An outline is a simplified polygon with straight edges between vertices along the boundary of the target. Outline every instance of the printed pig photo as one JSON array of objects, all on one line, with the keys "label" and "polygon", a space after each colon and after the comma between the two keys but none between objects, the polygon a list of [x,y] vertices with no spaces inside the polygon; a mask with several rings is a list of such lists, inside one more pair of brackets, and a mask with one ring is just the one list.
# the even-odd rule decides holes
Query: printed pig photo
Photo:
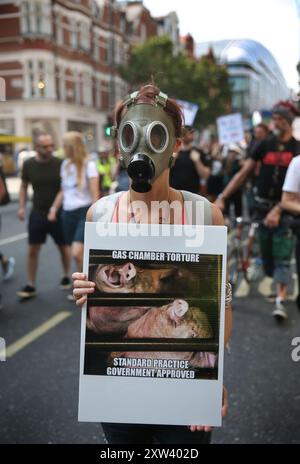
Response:
[{"label": "printed pig photo", "polygon": [[[82,313],[81,334],[79,401],[79,420],[90,422],[184,425],[197,424],[221,426],[223,375],[227,228],[220,226],[205,226],[205,234],[198,226],[161,226],[167,233],[171,227],[171,234],[163,233],[157,236],[138,235],[137,224],[120,224],[117,234],[113,224],[107,224],[105,234],[99,235],[96,223],[85,223],[84,270],[88,280],[94,282],[95,290],[89,294]],[[201,241],[188,246],[186,235],[203,237]]]},{"label": "printed pig photo", "polygon": [[[160,377],[173,378],[216,379],[218,374],[218,350],[221,267],[222,261],[219,255],[201,255],[198,263],[187,263],[183,260],[177,263],[160,262],[145,260],[129,260],[112,259],[113,253],[109,251],[90,250],[89,263],[89,280],[96,282],[96,292],[88,298],[86,325],[85,362],[84,373],[88,375],[98,375]],[[185,368],[168,369],[163,373],[154,360],[172,360],[185,361]],[[142,371],[139,367],[148,365],[148,369]],[[132,300],[137,304],[133,307]]]}]

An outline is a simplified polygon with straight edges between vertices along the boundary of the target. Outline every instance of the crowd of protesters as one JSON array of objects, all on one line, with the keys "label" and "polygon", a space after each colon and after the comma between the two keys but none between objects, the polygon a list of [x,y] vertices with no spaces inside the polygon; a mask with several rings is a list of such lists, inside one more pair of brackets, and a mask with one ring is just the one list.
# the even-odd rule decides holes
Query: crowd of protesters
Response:
[{"label": "crowd of protesters", "polygon": [[[297,160],[291,160],[300,154],[300,143],[292,136],[292,123],[298,111],[288,102],[279,102],[273,109],[271,121],[267,124],[261,121],[240,143],[220,145],[215,137],[198,141],[198,134],[192,126],[185,126],[180,149],[176,155],[176,160],[170,171],[170,184],[173,188],[203,195],[222,209],[229,225],[230,219],[246,215],[259,221],[258,238],[265,274],[274,280],[276,287],[274,315],[278,320],[284,320],[288,317],[285,305],[288,285],[291,280],[290,264],[293,251],[293,235],[290,229],[281,219],[287,210],[290,214],[298,215],[299,188],[297,181]],[[17,294],[22,300],[36,296],[36,280],[40,250],[48,234],[52,237],[58,249],[62,265],[60,285],[64,290],[71,287],[70,275],[71,259],[75,260],[77,270],[82,269],[84,230],[84,224],[87,210],[98,198],[115,192],[127,190],[129,185],[127,170],[122,166],[112,145],[105,139],[92,156],[87,152],[82,134],[69,131],[64,137],[63,148],[56,151],[51,134],[41,134],[36,138],[34,150],[21,150],[17,162],[21,183],[18,214],[20,220],[26,219],[27,190],[30,184],[33,190],[32,208],[28,217],[28,232],[27,281]],[[13,274],[14,258],[1,256],[1,262],[5,280]],[[300,239],[298,236],[296,248],[297,267],[300,287]],[[285,178],[289,163],[295,172]],[[300,310],[300,296],[296,302]],[[67,295],[71,301],[73,295]]]}]

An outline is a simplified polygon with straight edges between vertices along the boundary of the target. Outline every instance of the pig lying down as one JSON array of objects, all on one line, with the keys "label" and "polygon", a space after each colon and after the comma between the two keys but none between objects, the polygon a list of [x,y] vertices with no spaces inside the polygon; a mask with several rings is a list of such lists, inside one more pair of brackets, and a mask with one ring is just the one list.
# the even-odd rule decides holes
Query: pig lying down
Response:
[{"label": "pig lying down", "polygon": [[[126,338],[190,338],[207,339],[213,336],[212,329],[205,313],[197,308],[189,307],[188,303],[184,300],[178,299],[173,302],[159,308],[150,308],[144,315],[128,326]],[[201,352],[130,352],[115,353],[111,356],[130,358],[157,359],[177,359],[184,360],[189,362],[190,367],[215,367],[216,363],[216,357],[215,353]],[[198,317],[195,317],[196,313]]]},{"label": "pig lying down", "polygon": [[[212,338],[213,334],[211,326],[205,313],[198,308],[190,307],[186,301],[181,299],[176,299],[172,303],[159,307],[122,308],[108,307],[90,307],[87,322],[87,327],[95,332],[99,334],[110,333],[123,333],[125,338],[173,338],[188,339],[192,338],[205,339]],[[191,367],[215,367],[216,361],[216,355],[212,353],[200,352],[132,352],[128,352],[112,353],[112,357],[164,359],[175,359],[188,360]]]},{"label": "pig lying down", "polygon": [[178,267],[158,268],[141,268],[130,262],[121,265],[107,264],[102,264],[98,265],[93,279],[99,291],[107,293],[152,293],[182,291],[187,290],[195,277],[192,273],[187,270]]},{"label": "pig lying down", "polygon": [[[190,308],[187,302],[181,299],[177,299],[171,303],[158,308],[155,307],[150,309],[141,317],[135,321],[129,324],[126,336],[126,338],[212,338],[212,330],[207,318],[206,314],[197,308]],[[202,319],[200,325],[197,320],[193,317],[193,311],[197,311]]]},{"label": "pig lying down", "polygon": [[128,326],[146,313],[151,308],[149,307],[95,307],[91,306],[89,308],[86,322],[87,328],[98,334],[116,334],[125,335],[128,329]]}]

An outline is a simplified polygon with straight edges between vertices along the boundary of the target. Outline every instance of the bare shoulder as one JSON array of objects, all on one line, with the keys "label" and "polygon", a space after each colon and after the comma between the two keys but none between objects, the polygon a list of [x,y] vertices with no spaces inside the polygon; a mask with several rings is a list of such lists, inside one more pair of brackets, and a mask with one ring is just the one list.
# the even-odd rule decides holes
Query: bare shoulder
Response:
[{"label": "bare shoulder", "polygon": [[93,220],[93,209],[94,205],[91,205],[87,212],[86,217],[86,222],[92,222]]},{"label": "bare shoulder", "polygon": [[223,226],[224,224],[224,218],[221,210],[215,204],[211,203],[210,203],[212,214],[212,224],[215,225],[219,225]]}]

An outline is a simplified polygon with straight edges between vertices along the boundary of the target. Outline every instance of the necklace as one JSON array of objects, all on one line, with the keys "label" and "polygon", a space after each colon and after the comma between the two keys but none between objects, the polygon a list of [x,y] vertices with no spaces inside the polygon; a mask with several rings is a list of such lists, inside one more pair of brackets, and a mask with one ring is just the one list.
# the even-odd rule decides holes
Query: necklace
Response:
[{"label": "necklace", "polygon": [[[141,224],[141,220],[140,219],[136,217],[136,214],[133,208],[133,203],[135,203],[131,200],[131,196],[129,192],[129,223]],[[164,218],[160,211],[159,218],[159,224],[170,224],[170,204],[169,191],[168,193],[168,201],[167,199],[168,205],[168,215]],[[151,216],[152,215],[152,211],[150,211]],[[155,219],[157,217],[156,213],[155,215]],[[149,216],[149,211],[148,213],[148,218]],[[139,208],[140,207],[136,208],[139,209]],[[148,211],[148,206],[147,209]]]}]

